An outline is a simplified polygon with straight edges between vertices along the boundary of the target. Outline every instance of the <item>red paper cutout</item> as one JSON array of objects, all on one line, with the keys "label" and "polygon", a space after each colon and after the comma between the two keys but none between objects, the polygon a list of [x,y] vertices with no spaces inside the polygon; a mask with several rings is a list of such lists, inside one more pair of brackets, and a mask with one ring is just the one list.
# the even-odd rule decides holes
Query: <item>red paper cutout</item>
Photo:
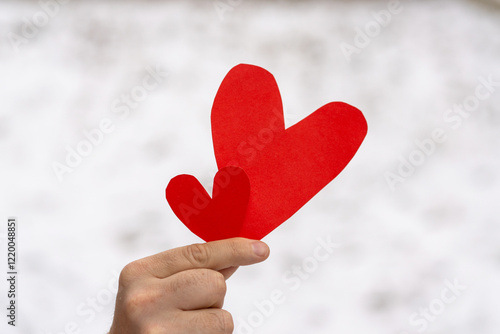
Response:
[{"label": "red paper cutout", "polygon": [[[274,77],[267,71],[259,67],[250,65],[238,65],[229,72],[223,81],[217,93],[212,110],[212,134],[217,165],[221,169],[227,166],[238,166],[248,175],[250,186],[250,193],[244,219],[240,220],[233,217],[241,217],[241,212],[235,212],[242,209],[241,199],[226,198],[227,203],[220,199],[216,207],[221,212],[201,213],[188,227],[205,241],[208,234],[211,240],[238,236],[255,239],[261,239],[289,218],[339,174],[354,156],[366,135],[367,127],[365,118],[358,109],[342,102],[333,102],[322,107],[295,125],[285,130],[281,97]],[[187,225],[172,205],[171,198],[181,193],[180,199],[193,203],[192,188],[200,191],[201,184],[193,177],[183,181],[184,190],[179,183],[169,193],[170,183],[167,189],[167,198],[177,216]],[[241,205],[235,208],[231,200],[236,200]],[[222,224],[218,220],[222,217],[228,217]],[[234,190],[236,196],[242,196],[243,191],[239,192]]]},{"label": "red paper cutout", "polygon": [[213,197],[211,198],[196,178],[190,175],[179,175],[170,181],[166,189],[166,198],[175,214],[192,232],[207,242],[215,240],[230,238],[240,234],[248,203],[250,192],[250,185],[248,177],[243,170],[237,167],[224,167],[214,177]]}]

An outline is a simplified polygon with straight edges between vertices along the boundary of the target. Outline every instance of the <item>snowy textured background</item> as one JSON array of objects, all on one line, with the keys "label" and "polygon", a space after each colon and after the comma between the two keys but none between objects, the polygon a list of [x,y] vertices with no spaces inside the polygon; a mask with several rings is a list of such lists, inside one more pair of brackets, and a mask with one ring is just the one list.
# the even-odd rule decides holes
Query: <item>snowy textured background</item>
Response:
[{"label": "snowy textured background", "polygon": [[[387,10],[388,1],[341,2],[313,1],[238,1],[221,21],[211,1],[86,2],[73,0],[62,6],[57,14],[15,51],[11,42],[12,34],[22,35],[23,24],[42,10],[38,2],[2,1],[0,7],[1,44],[0,49],[0,220],[15,214],[20,221],[19,329],[7,328],[2,314],[1,333],[105,333],[112,319],[113,307],[108,286],[125,264],[153,253],[200,241],[175,218],[163,196],[168,180],[179,173],[193,173],[209,189],[216,169],[211,142],[209,112],[218,86],[229,69],[239,63],[257,64],[274,73],[281,90],[289,126],[329,101],[342,100],[362,109],[369,123],[369,133],[356,157],[339,177],[283,226],[265,238],[273,253],[264,264],[242,269],[230,280],[226,306],[240,326],[247,321],[259,325],[241,333],[368,333],[385,334],[418,333],[423,327],[410,324],[409,317],[422,308],[437,307],[447,280],[468,286],[466,290],[428,323],[427,334],[497,334],[500,327],[500,228],[499,224],[500,154],[500,87],[458,124],[445,121],[444,116],[452,105],[470,101],[483,77],[500,81],[500,7],[493,1],[403,1],[403,10],[366,46],[348,62],[339,45],[354,42],[355,30],[373,20],[372,11]],[[112,120],[114,127],[99,146],[59,183],[52,166],[55,161],[64,163],[68,146],[73,148],[106,117]],[[408,159],[417,149],[416,142],[429,138],[435,128],[443,128],[447,137],[411,176],[391,190],[384,176],[388,172],[397,173],[400,158]],[[148,67],[158,67],[169,73],[165,81],[124,118],[113,111],[113,101],[142,83]],[[295,289],[282,278],[295,265],[302,265],[318,246],[317,238],[330,236],[340,247]],[[271,316],[259,317],[255,303],[269,298],[275,288],[286,293],[286,301],[276,307]],[[5,255],[5,223],[1,223],[1,249]],[[2,278],[0,302],[5,305],[5,283]],[[97,299],[96,311],[90,311],[89,298]]]}]

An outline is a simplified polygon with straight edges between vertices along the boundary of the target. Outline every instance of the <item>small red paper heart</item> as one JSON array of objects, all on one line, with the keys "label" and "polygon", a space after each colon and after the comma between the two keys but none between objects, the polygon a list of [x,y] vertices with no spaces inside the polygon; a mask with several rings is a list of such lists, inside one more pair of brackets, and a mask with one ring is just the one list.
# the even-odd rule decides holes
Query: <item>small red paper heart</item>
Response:
[{"label": "small red paper heart", "polygon": [[221,169],[215,176],[212,199],[197,179],[190,175],[178,175],[170,181],[166,189],[166,198],[175,214],[192,232],[207,242],[215,240],[230,238],[240,235],[247,208],[250,192],[250,185],[248,177],[241,168],[228,166]]},{"label": "small red paper heart", "polygon": [[250,179],[250,197],[245,219],[239,236],[255,239],[261,239],[289,218],[339,174],[354,156],[365,137],[367,132],[367,124],[362,112],[350,105],[340,102],[330,103],[320,108],[300,122],[285,130],[282,102],[278,87],[272,74],[260,67],[242,64],[235,67],[227,74],[218,91],[214,103],[211,116],[213,141],[216,159],[219,168],[230,165],[241,167]]}]

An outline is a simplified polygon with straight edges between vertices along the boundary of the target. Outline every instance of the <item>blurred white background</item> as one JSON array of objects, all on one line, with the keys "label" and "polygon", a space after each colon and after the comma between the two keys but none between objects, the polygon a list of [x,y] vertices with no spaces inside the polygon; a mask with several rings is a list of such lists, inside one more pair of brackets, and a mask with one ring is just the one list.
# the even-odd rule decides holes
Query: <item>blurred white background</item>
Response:
[{"label": "blurred white background", "polygon": [[[168,180],[181,173],[195,174],[209,190],[216,171],[210,132],[210,111],[215,93],[225,74],[238,63],[258,64],[273,73],[281,89],[288,126],[295,123],[329,101],[345,101],[364,111],[370,129],[361,149],[342,174],[292,218],[264,239],[273,253],[266,263],[241,269],[230,281],[225,307],[233,314],[239,333],[445,334],[498,333],[500,301],[499,149],[500,101],[500,7],[493,1],[402,1],[395,8],[386,1],[100,1],[44,1],[1,1],[0,6],[0,153],[1,253],[6,254],[6,219],[13,215],[19,218],[19,328],[8,328],[3,310],[0,332],[45,334],[76,333],[107,333],[113,316],[115,276],[128,262],[178,246],[201,241],[176,219],[163,196]],[[106,118],[113,126],[77,165],[58,179],[53,162],[64,164],[69,150],[77,148]],[[120,96],[139,92],[144,78],[154,68],[168,75],[126,113]],[[319,238],[329,238],[339,245],[327,260],[309,268]],[[401,159],[414,161],[418,166],[390,185],[385,178],[399,174]],[[446,138],[423,154],[417,143],[427,142],[437,128]],[[275,289],[283,292],[286,301],[272,307],[266,304]],[[289,271],[305,263],[310,272],[300,279]],[[6,281],[0,284],[2,306],[6,304]],[[450,108],[465,103],[467,109],[461,113]],[[358,48],[346,58],[346,44]],[[467,287],[453,292],[449,283]],[[486,87],[481,83],[489,80],[497,83]],[[255,303],[268,306],[261,311]],[[361,37],[366,28],[371,36]]]}]

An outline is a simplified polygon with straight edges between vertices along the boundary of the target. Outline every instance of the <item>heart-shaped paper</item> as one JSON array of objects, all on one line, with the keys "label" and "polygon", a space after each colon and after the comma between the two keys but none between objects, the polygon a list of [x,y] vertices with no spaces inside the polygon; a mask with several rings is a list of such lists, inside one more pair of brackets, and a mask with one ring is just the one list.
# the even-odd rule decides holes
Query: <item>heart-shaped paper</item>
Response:
[{"label": "heart-shaped paper", "polygon": [[230,238],[240,235],[247,209],[250,192],[250,183],[246,174],[241,168],[228,166],[221,169],[216,175],[214,181],[212,199],[197,179],[190,175],[179,175],[170,181],[166,189],[166,197],[172,209],[178,218],[195,234],[207,242],[215,240]]},{"label": "heart-shaped paper", "polygon": [[285,130],[282,103],[280,93],[274,77],[265,69],[250,65],[238,65],[229,72],[223,81],[216,96],[212,110],[212,133],[216,159],[219,169],[229,165],[241,167],[250,178],[250,197],[246,214],[239,236],[255,239],[261,239],[289,218],[339,174],[354,156],[365,137],[367,132],[367,123],[362,113],[356,108],[341,102],[330,103],[320,108],[300,122]]},{"label": "heart-shaped paper", "polygon": [[212,110],[212,133],[216,159],[220,171],[215,178],[216,185],[219,176],[227,174],[231,176],[219,193],[215,192],[212,200],[194,176],[182,175],[171,180],[166,191],[166,197],[175,214],[194,233],[206,241],[222,239],[238,236],[255,239],[261,239],[289,218],[340,173],[356,153],[367,132],[366,120],[358,109],[342,102],[332,102],[320,108],[300,122],[285,130],[281,96],[274,77],[267,71],[259,67],[250,65],[238,65],[227,74],[217,93]]}]

